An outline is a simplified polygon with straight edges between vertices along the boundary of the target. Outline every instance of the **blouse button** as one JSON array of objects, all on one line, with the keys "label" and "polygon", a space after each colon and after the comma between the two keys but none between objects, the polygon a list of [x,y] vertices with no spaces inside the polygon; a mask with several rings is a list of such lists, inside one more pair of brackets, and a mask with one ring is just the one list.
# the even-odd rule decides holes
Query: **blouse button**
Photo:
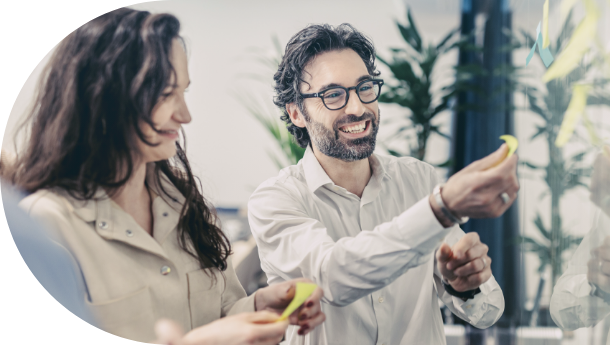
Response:
[{"label": "blouse button", "polygon": [[383,303],[384,302],[384,298],[382,297],[381,297],[378,299],[379,303]]},{"label": "blouse button", "polygon": [[126,229],[126,234],[128,237],[132,237],[133,235],[133,231],[128,229],[127,231]]},{"label": "blouse button", "polygon": [[167,211],[166,213],[165,211],[163,214],[164,217],[167,217],[168,215]]},{"label": "blouse button", "polygon": [[108,228],[108,223],[105,221],[101,221],[98,223],[98,227],[105,230],[106,229]]},{"label": "blouse button", "polygon": [[171,268],[167,266],[163,266],[161,269],[161,274],[163,275],[167,275],[171,272]]}]

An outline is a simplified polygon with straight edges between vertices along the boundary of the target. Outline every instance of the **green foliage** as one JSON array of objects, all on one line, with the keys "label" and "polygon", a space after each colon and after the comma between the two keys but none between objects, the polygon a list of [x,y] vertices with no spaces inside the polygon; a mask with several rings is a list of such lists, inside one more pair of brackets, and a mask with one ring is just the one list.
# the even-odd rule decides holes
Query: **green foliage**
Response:
[{"label": "green foliage", "polygon": [[[272,110],[258,102],[251,96],[240,96],[237,97],[240,102],[246,109],[267,131],[274,139],[282,155],[277,155],[271,150],[266,150],[269,156],[280,170],[287,166],[297,164],[299,160],[304,156],[305,149],[300,147],[294,139],[293,135],[289,133],[286,127],[286,123],[281,120],[281,111],[271,104]],[[275,51],[274,55],[270,56],[265,54],[257,53],[255,59],[269,70],[269,75],[250,75],[250,77],[267,84],[272,80],[272,76],[282,59],[282,48],[277,36],[273,35],[272,39]]]},{"label": "green foliage", "polygon": [[[547,145],[549,154],[549,163],[545,166],[538,165],[530,162],[521,163],[530,169],[544,172],[544,180],[548,188],[540,197],[551,197],[551,223],[549,228],[545,226],[539,214],[534,219],[535,226],[544,241],[539,241],[531,237],[524,236],[520,238],[525,250],[536,253],[540,259],[539,273],[543,271],[549,264],[552,269],[552,280],[553,286],[563,271],[563,253],[579,244],[582,238],[569,235],[567,229],[563,228],[560,210],[560,201],[566,192],[578,187],[588,188],[583,179],[590,177],[593,170],[583,163],[585,156],[591,151],[591,147],[567,157],[563,148],[558,148],[555,143],[565,113],[572,95],[572,87],[583,80],[592,65],[584,63],[580,65],[563,80],[553,80],[545,84],[545,90],[541,90],[534,86],[529,85],[521,90],[526,97],[529,110],[540,119],[542,124],[538,126],[536,133],[530,137],[530,140],[544,139]],[[557,40],[550,45],[551,52],[555,56],[564,48],[574,29],[571,19],[572,12],[567,17]],[[589,105],[610,105],[610,97],[594,90],[590,99]],[[530,35],[522,31],[524,42],[523,46],[527,48],[526,43],[531,43],[535,41]],[[577,135],[571,140],[577,140]]]},{"label": "green foliage", "polygon": [[[450,99],[454,96],[454,91],[450,86],[435,92],[432,88],[432,75],[438,59],[456,46],[455,38],[460,31],[457,29],[450,31],[438,44],[424,43],[408,8],[407,15],[408,26],[395,22],[406,44],[406,48],[391,48],[391,60],[378,56],[378,60],[389,68],[396,82],[387,84],[387,91],[381,94],[379,102],[398,104],[408,110],[405,116],[409,124],[399,128],[392,136],[406,138],[408,148],[404,153],[393,150],[387,150],[390,154],[398,156],[410,154],[421,160],[425,159],[427,141],[431,134],[435,133],[445,138],[449,138],[448,134],[443,133],[438,126],[432,124],[435,117],[442,112],[450,108]],[[415,131],[415,143],[409,139]]]}]

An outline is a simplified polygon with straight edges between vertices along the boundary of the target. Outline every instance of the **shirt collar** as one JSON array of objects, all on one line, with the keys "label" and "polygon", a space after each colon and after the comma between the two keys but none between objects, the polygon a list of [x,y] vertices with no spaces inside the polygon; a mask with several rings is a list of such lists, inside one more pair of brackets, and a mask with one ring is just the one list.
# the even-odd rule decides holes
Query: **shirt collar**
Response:
[{"label": "shirt collar", "polygon": [[[308,186],[311,192],[315,192],[319,187],[329,184],[334,185],[333,181],[330,178],[320,164],[313,152],[310,145],[308,145],[302,159],[302,164],[305,177]],[[369,158],[369,163],[372,170],[371,180],[375,180],[380,183],[384,176],[391,179],[382,161],[373,153]]]},{"label": "shirt collar", "polygon": [[305,178],[308,186],[311,192],[315,192],[319,188],[327,184],[333,184],[332,180],[329,177],[318,161],[313,152],[310,145],[308,145],[304,154],[302,161]]},{"label": "shirt collar", "polygon": [[[67,198],[70,202],[74,213],[86,222],[91,222],[99,220],[102,218],[108,218],[111,211],[110,207],[113,202],[103,188],[99,188],[92,199],[86,200],[80,200],[70,197]],[[166,195],[162,191],[154,176],[155,163],[148,163],[146,166],[146,182],[155,193],[159,196],[175,211],[179,214],[186,200],[182,194],[174,185],[164,173],[159,172],[160,181],[164,191],[169,195],[169,201]]]}]

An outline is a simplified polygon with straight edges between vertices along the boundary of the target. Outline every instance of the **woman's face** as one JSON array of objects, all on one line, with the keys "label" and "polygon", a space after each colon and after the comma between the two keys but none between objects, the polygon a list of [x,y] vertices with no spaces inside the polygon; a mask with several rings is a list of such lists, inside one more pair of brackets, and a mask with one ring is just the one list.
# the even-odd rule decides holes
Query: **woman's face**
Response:
[{"label": "woman's face", "polygon": [[159,144],[156,146],[150,146],[141,141],[139,146],[141,157],[145,163],[159,161],[168,159],[172,157],[176,154],[176,148],[175,144],[179,137],[179,134],[182,124],[191,122],[191,117],[185,101],[185,92],[190,83],[187,65],[187,58],[184,49],[179,40],[174,39],[172,45],[170,60],[175,70],[175,81],[173,77],[166,89],[163,91],[162,96],[153,109],[151,118],[155,128],[161,132],[156,132],[147,124],[143,122],[141,123],[142,130],[149,142]]}]

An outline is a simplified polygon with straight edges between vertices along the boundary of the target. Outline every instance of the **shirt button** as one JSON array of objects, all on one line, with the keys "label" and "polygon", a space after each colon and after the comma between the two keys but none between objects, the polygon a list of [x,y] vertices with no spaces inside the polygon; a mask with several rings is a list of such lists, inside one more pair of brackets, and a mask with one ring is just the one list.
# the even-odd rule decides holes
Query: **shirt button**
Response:
[{"label": "shirt button", "polygon": [[379,303],[383,303],[384,302],[384,298],[382,297],[381,297],[378,299]]},{"label": "shirt button", "polygon": [[167,266],[163,266],[160,271],[162,275],[167,275],[171,272],[171,268]]},{"label": "shirt button", "polygon": [[163,214],[164,217],[167,217],[168,215],[167,211],[166,213],[165,211]]},{"label": "shirt button", "polygon": [[126,230],[126,232],[125,232],[128,237],[132,237],[133,235],[133,234],[132,230],[128,230],[130,229]]},{"label": "shirt button", "polygon": [[106,229],[108,228],[108,222],[104,221],[100,221],[98,224],[98,227],[105,230]]}]

